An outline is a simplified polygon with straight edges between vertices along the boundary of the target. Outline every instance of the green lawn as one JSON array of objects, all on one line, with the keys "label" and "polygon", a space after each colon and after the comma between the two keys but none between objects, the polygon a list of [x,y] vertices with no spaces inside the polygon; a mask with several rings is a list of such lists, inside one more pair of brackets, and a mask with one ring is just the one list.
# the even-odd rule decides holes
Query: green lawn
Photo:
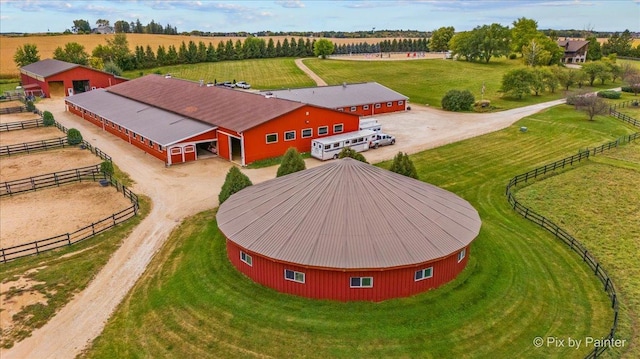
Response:
[{"label": "green lawn", "polygon": [[[104,233],[74,245],[32,256],[19,259],[0,265],[0,282],[13,281],[23,276],[33,281],[42,283],[34,287],[37,291],[46,297],[47,301],[46,305],[38,304],[25,307],[13,317],[14,327],[10,329],[3,328],[0,344],[3,347],[11,347],[13,343],[27,337],[34,329],[42,326],[76,294],[83,290],[106,263],[112,254],[135,227],[148,213],[150,209],[150,200],[144,196],[139,196],[140,206],[139,215],[128,221]],[[2,294],[17,294],[22,290],[9,288],[8,292]]]},{"label": "green lawn", "polygon": [[[225,240],[216,227],[214,211],[208,211],[188,219],[178,228],[152,262],[145,274],[122,303],[86,356],[90,358],[134,357],[182,358],[186,357],[231,358],[242,357],[311,358],[582,358],[591,348],[534,347],[532,341],[536,336],[566,338],[604,337],[608,334],[613,314],[601,284],[576,255],[546,232],[518,215],[510,208],[504,195],[505,184],[513,176],[547,162],[575,153],[580,148],[597,145],[634,130],[614,119],[604,117],[590,123],[568,106],[560,106],[520,121],[505,130],[420,153],[412,156],[422,180],[441,186],[465,198],[477,208],[483,221],[481,232],[471,248],[469,264],[456,280],[436,290],[411,297],[378,303],[317,301],[281,294],[252,282],[233,268],[226,257]],[[530,127],[527,133],[520,133],[519,126]]]},{"label": "green lawn", "polygon": [[[304,63],[329,84],[340,84],[344,82],[364,82],[375,81],[409,97],[410,103],[440,107],[442,98],[450,89],[468,90],[472,92],[476,100],[480,100],[482,96],[482,88],[484,83],[485,89],[484,99],[488,99],[496,109],[509,109],[558,99],[564,96],[564,91],[558,89],[555,94],[546,92],[538,96],[527,96],[520,100],[504,96],[499,92],[503,75],[511,70],[524,67],[520,59],[512,60],[501,58],[492,60],[488,64],[438,59],[433,59],[402,61],[359,61],[307,59]],[[620,79],[615,84],[608,82],[603,85],[595,84],[595,89],[604,88],[610,88],[620,86]]]},{"label": "green lawn", "polygon": [[306,87],[315,86],[315,82],[296,66],[293,58],[281,58],[277,59],[258,59],[195,64],[191,65],[179,65],[162,67],[150,69],[125,72],[123,76],[130,78],[135,78],[145,74],[155,73],[164,74],[170,73],[174,77],[196,81],[203,80],[207,82],[216,82],[233,81],[245,81],[251,84],[252,88],[261,89]]},{"label": "green lawn", "polygon": [[605,267],[617,286],[618,296],[621,302],[621,320],[618,336],[627,340],[626,352],[619,350],[627,358],[640,358],[640,346],[638,340],[637,326],[640,321],[640,265],[637,260],[640,253],[640,192],[637,187],[640,182],[640,143],[636,142],[593,159],[587,164],[573,170],[526,187],[518,191],[516,195],[519,200],[536,211],[543,214],[578,238]]}]

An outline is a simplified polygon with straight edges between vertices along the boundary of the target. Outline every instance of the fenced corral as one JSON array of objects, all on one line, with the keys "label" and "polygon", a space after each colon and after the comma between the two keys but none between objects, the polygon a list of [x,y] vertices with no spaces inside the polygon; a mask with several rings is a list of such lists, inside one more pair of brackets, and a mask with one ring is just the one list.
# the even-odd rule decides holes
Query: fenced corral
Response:
[{"label": "fenced corral", "polygon": [[94,181],[106,178],[100,170],[100,165],[94,165],[70,170],[57,172],[6,182],[0,182],[0,196],[9,196],[29,191],[37,191],[37,190],[61,185],[69,183],[87,181]]},{"label": "fenced corral", "polygon": [[13,107],[8,107],[0,108],[0,114],[9,114],[16,113],[27,112],[27,110],[26,106],[15,106]]},{"label": "fenced corral", "polygon": [[[71,245],[92,237],[101,233],[138,215],[139,205],[138,196],[111,176],[100,172],[94,176],[78,176],[87,180],[92,180],[99,181],[104,185],[114,186],[125,198],[129,199],[132,205],[127,208],[72,232],[58,235],[48,238],[28,243],[0,249],[0,262],[5,263],[8,261],[23,257],[41,253],[58,248]],[[70,180],[65,183],[75,182]]]},{"label": "fenced corral", "polygon": [[620,112],[616,111],[618,109],[628,107],[632,107],[636,108],[640,107],[638,100],[631,101],[626,101],[609,107],[609,113],[610,115],[630,124],[637,127],[640,127],[640,121]]},{"label": "fenced corral", "polygon": [[3,99],[0,99],[0,102],[6,102],[18,100],[23,101],[24,99],[24,92],[20,91],[5,91],[2,95]]},{"label": "fenced corral", "polygon": [[[634,141],[640,137],[640,131],[630,135],[621,137],[616,140],[591,149],[581,150],[578,154],[550,163],[514,177],[509,182],[506,187],[506,195],[509,203],[514,210],[525,218],[542,227],[564,243],[573,251],[579,255],[583,261],[593,272],[601,282],[604,290],[609,297],[614,314],[612,325],[608,334],[603,340],[613,340],[618,325],[619,305],[614,284],[608,274],[597,260],[592,256],[584,245],[552,221],[522,204],[515,197],[512,192],[512,187],[516,186],[521,183],[525,183],[530,179],[534,179],[560,169],[580,163],[581,161],[597,154],[617,147],[622,144]],[[584,358],[596,358],[604,352],[609,346],[597,346]],[[636,126],[640,127],[640,122],[631,118],[632,121],[623,120]],[[610,111],[611,115],[618,118],[620,114],[612,107]]]},{"label": "fenced corral", "polygon": [[44,127],[44,123],[42,118],[38,118],[31,120],[24,121],[20,121],[5,123],[0,123],[0,132],[3,132],[17,130],[21,130],[33,128]]}]

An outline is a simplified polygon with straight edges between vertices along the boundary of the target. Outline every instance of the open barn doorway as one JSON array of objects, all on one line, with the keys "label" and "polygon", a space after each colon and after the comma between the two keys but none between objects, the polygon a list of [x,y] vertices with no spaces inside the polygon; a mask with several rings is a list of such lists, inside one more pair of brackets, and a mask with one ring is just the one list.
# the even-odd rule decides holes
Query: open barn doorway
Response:
[{"label": "open barn doorway", "polygon": [[231,161],[240,164],[242,164],[242,152],[241,139],[236,137],[230,137],[231,146],[231,150],[230,157]]},{"label": "open barn doorway", "polygon": [[213,157],[217,157],[217,140],[211,140],[213,141],[200,142],[196,144],[197,152],[198,159]]}]

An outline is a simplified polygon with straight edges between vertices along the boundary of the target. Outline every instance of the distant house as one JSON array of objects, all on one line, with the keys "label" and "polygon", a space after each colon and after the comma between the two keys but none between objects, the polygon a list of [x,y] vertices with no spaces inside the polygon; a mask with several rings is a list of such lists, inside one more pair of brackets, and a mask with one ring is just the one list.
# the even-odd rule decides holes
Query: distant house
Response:
[{"label": "distant house", "polygon": [[115,32],[114,28],[112,26],[104,25],[100,25],[96,28],[92,29],[92,33],[97,34],[114,34]]},{"label": "distant house", "polygon": [[68,96],[100,88],[104,88],[127,81],[126,78],[121,77],[85,66],[53,59],[46,59],[25,66],[20,69],[22,87],[27,95],[50,97],[61,97]]},{"label": "distant house", "polygon": [[586,61],[587,54],[589,42],[582,40],[568,40],[558,40],[557,44],[564,49],[564,55],[562,59],[562,63],[582,63]]},{"label": "distant house", "polygon": [[369,116],[391,112],[405,111],[407,108],[408,97],[386,87],[376,82],[370,82],[366,83],[353,83],[340,85],[265,91],[261,92],[267,96],[272,96],[277,98],[300,102],[333,109],[362,116]]}]

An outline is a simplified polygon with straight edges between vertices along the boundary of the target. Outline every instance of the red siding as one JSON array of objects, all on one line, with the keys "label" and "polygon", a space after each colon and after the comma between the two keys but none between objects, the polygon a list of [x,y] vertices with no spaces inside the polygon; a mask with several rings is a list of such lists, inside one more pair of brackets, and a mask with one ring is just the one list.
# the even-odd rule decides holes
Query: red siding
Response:
[{"label": "red siding", "polygon": [[[355,107],[355,111],[351,111],[351,107],[346,107],[338,109],[346,113],[356,114],[362,116],[370,116],[378,114],[402,111],[406,110],[407,100],[395,100],[391,102],[391,107],[387,106],[388,102],[380,103],[380,108],[375,108],[376,103],[373,103],[366,105],[352,106]],[[369,107],[365,109],[365,106]]]},{"label": "red siding", "polygon": [[[466,266],[469,254],[469,247],[466,247],[466,254],[464,259],[458,263],[457,258],[458,252],[437,261],[397,268],[366,270],[344,270],[313,267],[307,267],[279,262],[245,250],[227,239],[227,249],[229,260],[240,271],[256,282],[281,292],[316,299],[326,299],[342,301],[381,301],[394,298],[414,295],[440,286],[454,279]],[[350,288],[350,277],[373,277],[373,288]],[[284,278],[284,269],[292,270],[305,273],[305,283],[297,283]],[[415,271],[433,266],[433,277],[418,281],[414,281]],[[252,256],[252,267],[240,260],[240,250]]]},{"label": "red siding", "polygon": [[113,85],[127,81],[126,79],[118,78],[111,74],[83,67],[77,67],[64,72],[53,75],[45,78],[45,81],[39,81],[24,74],[21,74],[21,80],[23,85],[32,84],[38,84],[45,93],[46,97],[50,97],[48,82],[62,81],[64,86],[64,93],[66,97],[68,94],[69,88],[73,88],[73,80],[89,80],[89,89],[95,88],[106,88]]},{"label": "red siding", "polygon": [[202,134],[195,136],[189,138],[179,142],[178,143],[196,142],[200,142],[211,141],[217,139],[217,133],[216,129],[213,129]]},{"label": "red siding", "polygon": [[218,156],[225,159],[230,160],[229,137],[229,136],[224,133],[220,132],[217,133],[218,139]]},{"label": "red siding", "polygon": [[[334,135],[333,126],[337,124],[343,124],[343,132],[357,131],[359,124],[359,116],[318,107],[310,106],[303,107],[253,128],[244,133],[245,159],[246,164],[259,160],[283,155],[289,147],[295,147],[301,152],[309,152],[311,148],[311,140],[322,136],[318,136],[318,127],[328,126],[328,132],[326,136]],[[279,137],[276,143],[266,144],[266,134],[276,133]],[[302,138],[302,129],[312,128],[312,137]],[[285,140],[285,133],[289,131],[295,131],[295,140]]]}]

